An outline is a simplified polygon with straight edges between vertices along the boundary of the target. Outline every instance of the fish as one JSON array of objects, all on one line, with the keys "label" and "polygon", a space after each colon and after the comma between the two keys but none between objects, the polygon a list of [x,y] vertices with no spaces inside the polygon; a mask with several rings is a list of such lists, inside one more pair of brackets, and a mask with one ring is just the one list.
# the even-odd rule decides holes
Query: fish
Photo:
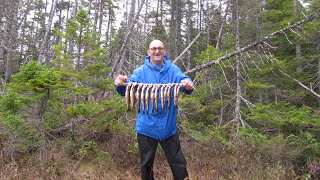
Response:
[{"label": "fish", "polygon": [[170,108],[171,96],[171,88],[173,85],[172,84],[168,84],[167,87],[168,87],[167,90],[167,94],[168,106],[168,110]]},{"label": "fish", "polygon": [[130,92],[131,88],[130,88],[132,84],[133,83],[128,83],[126,89],[125,96],[127,108],[127,111],[129,111],[129,110],[130,106],[129,108],[130,104]]},{"label": "fish", "polygon": [[164,93],[163,91],[164,95],[163,94],[164,97],[164,101],[163,99],[164,103],[164,108],[166,103],[168,96],[167,98],[168,84],[165,84],[164,87]]},{"label": "fish", "polygon": [[130,95],[130,101],[131,105],[130,103],[130,108],[133,109],[134,108],[135,100],[135,88],[137,84],[137,82],[133,82],[131,86]]},{"label": "fish", "polygon": [[178,105],[178,100],[179,92],[181,85],[179,84],[175,84],[174,91],[174,104],[176,108]]},{"label": "fish", "polygon": [[138,83],[138,85],[135,95],[135,97],[137,101],[137,107],[138,111],[137,111],[139,114],[140,110],[140,98],[141,96],[140,95],[141,89],[143,85],[142,83]]},{"label": "fish", "polygon": [[145,104],[145,89],[147,86],[145,83],[142,87],[140,94],[141,94],[142,109],[142,113],[144,114]]},{"label": "fish", "polygon": [[159,103],[158,99],[159,101],[158,95],[159,97],[159,90],[160,86],[161,85],[157,84],[155,86],[155,94],[154,92],[155,99],[155,103],[156,107],[154,108],[156,108],[156,112],[158,112],[158,101]]},{"label": "fish", "polygon": [[149,110],[149,103],[150,93],[150,89],[151,85],[147,85],[146,90],[145,97],[145,101],[146,111],[148,114]]},{"label": "fish", "polygon": [[165,86],[163,83],[161,86],[160,94],[161,102],[162,112],[164,110],[165,102],[165,96],[164,98],[165,92],[164,94],[165,90]]},{"label": "fish", "polygon": [[151,95],[150,93],[151,101],[151,105],[152,113],[154,113],[154,107],[155,97],[155,93],[156,85],[152,84],[150,88],[151,90]]}]

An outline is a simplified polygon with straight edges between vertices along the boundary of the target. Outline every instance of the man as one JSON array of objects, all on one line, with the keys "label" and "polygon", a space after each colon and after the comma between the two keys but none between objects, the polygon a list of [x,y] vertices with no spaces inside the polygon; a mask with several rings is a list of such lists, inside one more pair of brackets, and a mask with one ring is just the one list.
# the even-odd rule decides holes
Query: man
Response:
[{"label": "man", "polygon": [[[140,110],[137,116],[137,120],[135,130],[137,133],[137,138],[139,147],[141,168],[141,178],[145,180],[150,179],[154,179],[153,174],[153,165],[158,144],[159,142],[164,152],[171,168],[174,179],[181,180],[188,178],[188,173],[186,167],[186,161],[180,146],[179,136],[177,133],[177,126],[176,122],[177,108],[171,104],[169,108],[167,103],[164,109],[160,108],[156,111],[152,112],[151,108],[149,108],[147,113],[142,112],[142,107],[140,106]],[[189,77],[182,73],[179,67],[171,63],[170,59],[165,55],[166,51],[163,43],[159,40],[154,40],[149,44],[148,55],[145,59],[145,63],[134,71],[131,77],[127,78],[127,76],[121,75],[115,78],[114,82],[117,92],[124,97],[127,83],[132,82],[151,84],[182,83],[181,91],[187,94],[191,94],[194,88],[193,83]],[[160,106],[161,102],[159,101],[159,108]]]}]

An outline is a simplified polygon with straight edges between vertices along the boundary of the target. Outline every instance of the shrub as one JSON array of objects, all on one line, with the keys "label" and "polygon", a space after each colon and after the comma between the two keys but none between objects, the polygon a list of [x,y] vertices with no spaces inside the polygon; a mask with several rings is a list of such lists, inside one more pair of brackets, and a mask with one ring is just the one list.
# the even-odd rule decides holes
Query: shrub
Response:
[{"label": "shrub", "polygon": [[8,133],[17,137],[14,141],[13,143],[16,147],[24,149],[28,151],[32,151],[36,150],[40,147],[41,147],[44,141],[44,137],[40,134],[36,130],[35,128],[30,126],[27,122],[17,115],[8,114],[3,116],[4,117],[0,119],[0,123],[4,126],[7,132]]}]

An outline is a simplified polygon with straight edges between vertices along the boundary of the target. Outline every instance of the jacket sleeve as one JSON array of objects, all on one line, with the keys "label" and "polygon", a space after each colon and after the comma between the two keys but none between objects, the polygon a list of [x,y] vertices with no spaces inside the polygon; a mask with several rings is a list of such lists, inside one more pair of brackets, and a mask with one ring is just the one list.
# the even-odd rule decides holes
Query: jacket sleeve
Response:
[{"label": "jacket sleeve", "polygon": [[[139,72],[137,68],[136,70],[134,70],[132,75],[128,78],[126,82],[128,83],[131,82],[137,82],[138,78],[138,73],[139,75],[138,71]],[[126,87],[128,86],[115,86],[115,88],[118,94],[122,96],[125,96]]]},{"label": "jacket sleeve", "polygon": [[[192,81],[192,79],[188,76],[183,73],[180,69],[179,67],[177,75],[177,82],[179,83],[183,80],[187,80]],[[180,90],[181,91],[188,95],[189,95],[194,91],[192,90],[187,90],[183,87],[181,87]]]}]

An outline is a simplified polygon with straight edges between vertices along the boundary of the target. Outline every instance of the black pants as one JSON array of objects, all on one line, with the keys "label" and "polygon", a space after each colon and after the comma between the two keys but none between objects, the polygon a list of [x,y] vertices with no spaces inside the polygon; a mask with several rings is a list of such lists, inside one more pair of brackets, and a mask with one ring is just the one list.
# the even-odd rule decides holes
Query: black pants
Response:
[{"label": "black pants", "polygon": [[160,141],[155,139],[138,133],[137,136],[140,154],[141,174],[141,178],[144,180],[149,180],[154,179],[153,172],[153,167],[156,150],[159,142],[164,151],[165,155],[170,166],[172,171],[173,176],[175,180],[182,180],[187,177],[188,177],[188,173],[186,167],[186,161],[181,149],[178,133],[162,141]]}]

